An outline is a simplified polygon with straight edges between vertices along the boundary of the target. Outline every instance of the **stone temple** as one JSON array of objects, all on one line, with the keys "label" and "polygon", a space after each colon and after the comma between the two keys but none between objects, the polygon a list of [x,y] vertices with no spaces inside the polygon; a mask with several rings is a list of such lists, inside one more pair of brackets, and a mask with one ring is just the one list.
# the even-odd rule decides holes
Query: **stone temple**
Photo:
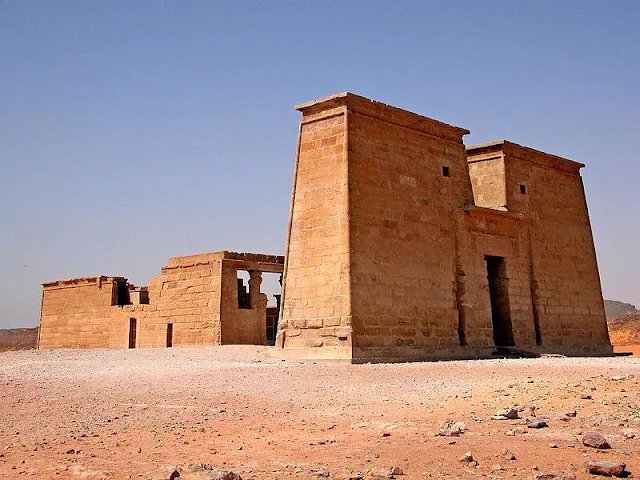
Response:
[{"label": "stone temple", "polygon": [[[359,362],[490,357],[493,353],[559,353],[569,355],[611,355],[595,251],[580,170],[585,165],[503,140],[465,148],[463,140],[466,130],[349,93],[342,93],[297,106],[301,116],[285,257],[224,252],[174,258],[147,287],[134,287],[121,277],[101,277],[44,283],[39,348],[80,347],[152,347],[200,344],[275,343],[273,354],[289,358],[332,359]],[[283,272],[282,296],[270,310],[259,285],[261,272]],[[238,269],[250,272],[249,291],[237,276]]]}]

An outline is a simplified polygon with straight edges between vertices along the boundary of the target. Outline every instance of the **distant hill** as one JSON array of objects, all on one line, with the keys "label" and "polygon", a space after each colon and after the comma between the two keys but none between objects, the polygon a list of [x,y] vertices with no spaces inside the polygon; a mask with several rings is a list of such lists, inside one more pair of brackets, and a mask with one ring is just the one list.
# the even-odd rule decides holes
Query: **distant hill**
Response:
[{"label": "distant hill", "polygon": [[639,312],[634,305],[618,301],[612,300],[604,300],[605,308],[605,312],[608,319],[613,318],[629,313],[635,312]]},{"label": "distant hill", "polygon": [[627,345],[640,345],[640,311],[627,313],[608,320],[608,326],[611,343],[618,346]]},{"label": "distant hill", "polygon": [[625,346],[640,345],[640,310],[637,310],[635,306],[627,303],[610,300],[605,300],[605,309],[610,339],[613,346]]},{"label": "distant hill", "polygon": [[3,329],[0,329],[0,352],[4,351],[21,350],[35,349],[37,344],[38,332],[38,327],[33,328]]}]

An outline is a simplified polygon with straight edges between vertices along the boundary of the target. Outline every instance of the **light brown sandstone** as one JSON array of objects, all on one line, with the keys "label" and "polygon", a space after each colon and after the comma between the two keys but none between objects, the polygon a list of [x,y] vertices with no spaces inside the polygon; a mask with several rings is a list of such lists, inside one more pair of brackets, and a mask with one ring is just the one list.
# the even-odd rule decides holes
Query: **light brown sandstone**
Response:
[{"label": "light brown sandstone", "polygon": [[[124,277],[97,277],[45,283],[43,287],[42,310],[39,348],[135,348],[192,345],[249,344],[267,344],[267,296],[260,292],[261,272],[282,273],[284,258],[277,256],[223,251],[219,252],[171,258],[159,276],[150,280],[148,288],[131,286]],[[249,271],[251,278],[248,286],[239,284],[238,270]]]},{"label": "light brown sandstone", "polygon": [[[489,357],[497,346],[517,348],[536,353],[561,353],[575,355],[611,354],[601,290],[579,163],[505,141],[465,148],[462,139],[467,130],[345,92],[297,106],[302,115],[292,197],[280,326],[276,344],[279,356],[342,359],[356,362]],[[328,326],[341,328],[332,334]]]},{"label": "light brown sandstone", "polygon": [[[221,252],[173,258],[146,287],[133,287],[122,277],[95,277],[44,283],[39,348],[150,347],[208,344],[265,344],[271,341],[278,323],[275,354],[286,357],[336,359],[358,362],[488,357],[496,351],[539,354],[598,355],[611,354],[595,252],[580,170],[585,165],[503,140],[465,148],[462,138],[469,131],[346,92],[297,106],[301,117],[285,259],[274,256]],[[260,292],[261,272],[284,273],[280,322],[276,322],[279,308],[267,310],[266,297]],[[250,272],[249,286],[238,282],[238,269]]]}]

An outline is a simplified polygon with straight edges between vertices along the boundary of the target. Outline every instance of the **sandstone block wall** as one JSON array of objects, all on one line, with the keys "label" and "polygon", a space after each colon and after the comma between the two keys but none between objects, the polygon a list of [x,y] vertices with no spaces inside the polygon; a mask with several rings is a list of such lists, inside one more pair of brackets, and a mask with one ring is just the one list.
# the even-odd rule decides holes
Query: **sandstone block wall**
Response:
[{"label": "sandstone block wall", "polygon": [[[167,347],[170,338],[171,346],[231,344],[231,343],[266,344],[266,296],[260,292],[260,272],[282,273],[285,258],[269,255],[217,252],[172,258],[157,277],[151,279],[147,288],[136,288],[129,285],[124,277],[97,277],[44,284],[39,348],[128,348]],[[238,309],[237,270],[252,271],[252,309]],[[118,285],[128,287],[130,291],[126,304],[118,305]],[[134,327],[135,342],[130,342],[132,323]]]},{"label": "sandstone block wall", "polygon": [[[284,257],[252,254],[227,254],[222,261],[221,325],[222,329],[221,344],[248,344],[267,345],[266,333],[267,329],[267,296],[261,292],[262,273],[283,273]],[[240,308],[238,300],[238,271],[249,271],[250,279],[247,286],[249,298],[249,308]]]},{"label": "sandstone block wall", "polygon": [[276,344],[282,356],[388,361],[489,356],[496,345],[569,354],[610,353],[594,249],[579,169],[583,165],[504,141],[465,149],[462,140],[465,130],[351,94],[340,94],[297,106],[302,115],[291,209],[281,320]]},{"label": "sandstone block wall", "polygon": [[310,104],[300,127],[297,158],[294,179],[294,187],[287,252],[287,270],[290,274],[289,279],[283,287],[283,306],[280,322],[280,332],[286,332],[286,336],[281,333],[275,343],[281,347],[285,344],[289,348],[324,347],[321,354],[334,358],[351,358],[351,321],[349,236],[348,217],[348,181],[346,139],[346,109],[339,101],[317,108]]},{"label": "sandstone block wall", "polygon": [[609,352],[610,348],[596,257],[585,194],[579,171],[584,165],[505,141],[498,143],[505,162],[507,206],[509,210],[523,215],[528,219],[532,277],[531,294],[539,324],[542,348],[553,350],[589,354]]},{"label": "sandstone block wall", "polygon": [[112,307],[117,286],[117,281],[126,282],[125,278],[101,276],[62,281],[52,282],[43,285],[42,305],[39,338],[39,348],[43,349],[62,348],[107,348],[111,345],[110,332],[110,326]]},{"label": "sandstone block wall", "polygon": [[357,97],[347,97],[348,125],[349,217],[352,307],[354,331],[354,358],[420,357],[432,352],[445,352],[458,345],[457,314],[454,293],[454,271],[456,224],[456,213],[473,198],[462,137],[466,130],[415,116],[398,109]]},{"label": "sandstone block wall", "polygon": [[148,287],[149,291],[149,305],[126,306],[122,308],[121,317],[125,317],[125,322],[128,326],[128,318],[136,318],[139,324],[138,339],[138,347],[166,347],[168,324],[172,325],[172,346],[212,344],[220,344],[221,257],[215,254],[199,254],[170,259],[167,266],[162,268],[161,275],[150,280]]}]

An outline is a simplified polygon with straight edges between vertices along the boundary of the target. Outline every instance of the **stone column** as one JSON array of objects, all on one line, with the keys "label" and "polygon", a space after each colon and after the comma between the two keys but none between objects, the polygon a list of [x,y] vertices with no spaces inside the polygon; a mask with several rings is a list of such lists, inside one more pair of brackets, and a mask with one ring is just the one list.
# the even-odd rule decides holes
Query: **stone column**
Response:
[{"label": "stone column", "polygon": [[260,304],[260,288],[262,281],[262,272],[253,270],[249,272],[250,276],[249,285],[249,289],[250,305],[252,309],[259,308]]}]

